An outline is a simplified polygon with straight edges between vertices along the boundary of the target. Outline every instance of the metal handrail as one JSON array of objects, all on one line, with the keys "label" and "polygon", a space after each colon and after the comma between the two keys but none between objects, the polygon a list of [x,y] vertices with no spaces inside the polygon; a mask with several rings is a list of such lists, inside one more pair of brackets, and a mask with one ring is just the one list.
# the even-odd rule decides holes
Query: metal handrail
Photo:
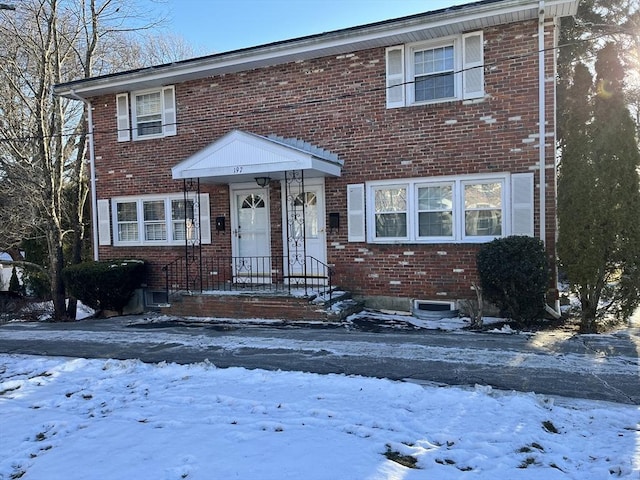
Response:
[{"label": "metal handrail", "polygon": [[189,266],[196,264],[181,256],[163,267],[167,300],[177,292],[210,291],[241,291],[249,293],[255,291],[285,293],[291,295],[304,292],[304,296],[314,296],[328,294],[330,303],[332,301],[333,279],[334,271],[332,267],[312,256],[296,259],[285,256],[239,256],[233,257],[218,256],[203,258],[198,265],[200,272],[189,271]]}]

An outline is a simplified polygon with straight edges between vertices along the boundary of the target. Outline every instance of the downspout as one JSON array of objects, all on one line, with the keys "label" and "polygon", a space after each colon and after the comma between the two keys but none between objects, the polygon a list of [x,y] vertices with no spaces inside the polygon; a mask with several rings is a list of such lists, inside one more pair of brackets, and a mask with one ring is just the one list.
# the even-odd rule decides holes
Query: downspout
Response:
[{"label": "downspout", "polygon": [[546,205],[546,150],[545,146],[546,138],[546,123],[545,58],[544,26],[545,16],[545,0],[539,0],[538,48],[539,72],[539,193],[539,216],[540,220],[539,231],[540,240],[546,245],[546,215],[545,211]]},{"label": "downspout", "polygon": [[[545,0],[539,0],[538,46],[539,74],[539,220],[539,236],[541,241],[546,245],[546,86],[545,63]],[[560,306],[559,299],[555,299],[555,308],[552,308],[545,300],[545,310],[556,319],[561,318]]]},{"label": "downspout", "polygon": [[88,113],[87,115],[88,129],[89,154],[90,172],[91,209],[92,215],[92,233],[93,255],[95,261],[99,261],[98,234],[97,207],[96,178],[95,175],[95,156],[93,131],[92,108],[91,102],[77,95],[74,90],[71,90],[70,95],[73,98],[82,102],[86,105]]}]

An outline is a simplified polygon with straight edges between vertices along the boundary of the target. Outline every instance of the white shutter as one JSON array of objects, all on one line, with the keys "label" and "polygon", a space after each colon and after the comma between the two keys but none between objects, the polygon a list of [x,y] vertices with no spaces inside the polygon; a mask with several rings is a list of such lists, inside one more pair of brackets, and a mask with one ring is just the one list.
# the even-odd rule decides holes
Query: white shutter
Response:
[{"label": "white shutter", "polygon": [[199,201],[200,227],[201,244],[211,244],[211,228],[210,213],[209,194],[200,194]]},{"label": "white shutter", "polygon": [[130,137],[129,108],[128,93],[116,95],[116,99],[117,133],[118,142],[129,141]]},{"label": "white shutter", "polygon": [[353,184],[347,186],[347,201],[348,223],[348,242],[363,242],[366,240],[365,231],[365,184]]},{"label": "white shutter", "polygon": [[534,173],[521,173],[511,175],[511,222],[512,226],[511,231],[511,235],[521,235],[534,236]]},{"label": "white shutter", "polygon": [[175,91],[173,86],[172,86],[162,88],[163,104],[163,130],[164,136],[171,136],[176,135],[177,131],[176,122],[176,114]]},{"label": "white shutter", "polygon": [[484,96],[484,70],[483,33],[480,31],[463,35],[462,39],[463,43],[463,99],[480,98]]},{"label": "white shutter", "polygon": [[97,200],[97,211],[98,233],[98,245],[111,245],[111,218],[109,212],[109,200],[104,199],[100,200]]},{"label": "white shutter", "polygon": [[393,108],[405,106],[405,94],[404,53],[404,48],[401,44],[400,46],[390,47],[386,49],[386,104],[387,108]]}]

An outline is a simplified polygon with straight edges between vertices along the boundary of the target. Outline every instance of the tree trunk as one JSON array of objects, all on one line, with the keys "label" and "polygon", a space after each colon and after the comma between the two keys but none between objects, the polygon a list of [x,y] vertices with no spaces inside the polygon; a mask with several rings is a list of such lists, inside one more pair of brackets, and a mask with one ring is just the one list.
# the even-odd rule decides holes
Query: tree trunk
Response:
[{"label": "tree trunk", "polygon": [[66,313],[66,300],[65,289],[61,273],[64,266],[64,259],[62,245],[60,242],[56,241],[55,236],[50,234],[49,243],[50,270],[51,294],[54,309],[53,316],[53,321],[59,322],[68,320]]},{"label": "tree trunk", "polygon": [[581,298],[581,318],[579,332],[584,334],[591,333],[597,333],[597,323],[596,319],[597,309],[597,304],[589,299],[585,294]]}]

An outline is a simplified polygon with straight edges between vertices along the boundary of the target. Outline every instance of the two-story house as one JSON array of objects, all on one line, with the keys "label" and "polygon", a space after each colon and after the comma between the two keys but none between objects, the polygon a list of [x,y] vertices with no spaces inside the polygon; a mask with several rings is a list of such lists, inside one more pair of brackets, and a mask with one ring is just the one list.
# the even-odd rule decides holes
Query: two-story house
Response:
[{"label": "two-story house", "polygon": [[[206,315],[255,315],[256,310],[243,310],[229,294],[214,304],[215,292],[239,289],[248,293],[260,288],[314,291],[330,282],[371,306],[410,311],[416,305],[439,308],[473,296],[472,283],[477,280],[475,257],[481,243],[509,235],[531,235],[544,239],[551,261],[555,263],[556,214],[555,87],[559,19],[576,13],[578,0],[483,0],[461,6],[162,65],[57,85],[54,93],[86,102],[89,115],[91,181],[95,259],[140,258],[150,262],[147,304],[172,304],[176,312]],[[177,307],[174,293],[186,290],[199,299]],[[268,313],[268,302],[262,299],[256,311],[264,316],[285,315]]]}]

